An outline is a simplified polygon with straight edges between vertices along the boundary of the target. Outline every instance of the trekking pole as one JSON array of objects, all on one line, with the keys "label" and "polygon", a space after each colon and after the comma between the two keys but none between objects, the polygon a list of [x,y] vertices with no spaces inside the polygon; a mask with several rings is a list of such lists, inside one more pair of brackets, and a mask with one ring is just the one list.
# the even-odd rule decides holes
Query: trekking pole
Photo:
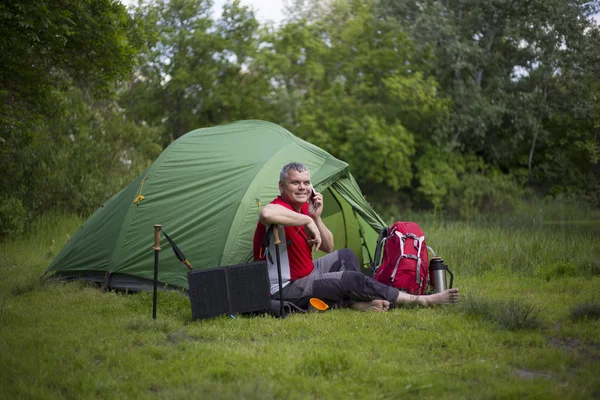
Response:
[{"label": "trekking pole", "polygon": [[273,234],[275,249],[277,266],[278,280],[279,288],[280,304],[280,308],[279,313],[281,318],[285,318],[284,305],[284,301],[282,289],[282,278],[280,256],[279,245],[281,242],[279,236],[279,227],[276,223],[273,226]]},{"label": "trekking pole", "polygon": [[153,248],[155,257],[154,258],[154,271],[153,294],[153,305],[152,318],[156,321],[157,297],[157,289],[158,271],[159,253],[161,249],[160,246],[160,239],[161,225],[157,224],[154,227],[154,244]]}]

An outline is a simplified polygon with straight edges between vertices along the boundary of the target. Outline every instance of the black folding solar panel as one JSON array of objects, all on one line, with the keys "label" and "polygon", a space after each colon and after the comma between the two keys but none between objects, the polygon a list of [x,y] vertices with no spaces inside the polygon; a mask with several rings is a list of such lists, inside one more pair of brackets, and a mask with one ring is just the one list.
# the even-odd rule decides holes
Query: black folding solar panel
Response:
[{"label": "black folding solar panel", "polygon": [[268,310],[271,303],[269,292],[270,287],[266,263],[265,261],[200,270],[195,270],[188,272],[189,292],[192,310],[192,316],[193,320],[208,318],[224,314],[236,314]]}]

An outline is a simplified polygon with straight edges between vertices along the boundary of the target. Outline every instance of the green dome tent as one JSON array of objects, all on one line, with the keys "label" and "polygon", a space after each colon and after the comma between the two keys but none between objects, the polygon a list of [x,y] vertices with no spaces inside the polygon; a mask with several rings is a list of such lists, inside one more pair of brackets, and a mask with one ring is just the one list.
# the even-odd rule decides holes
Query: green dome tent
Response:
[{"label": "green dome tent", "polygon": [[[153,277],[153,224],[160,224],[184,252],[196,270],[248,262],[252,259],[253,235],[261,208],[279,194],[278,181],[281,167],[291,161],[302,162],[308,167],[316,190],[323,193],[325,206],[322,218],[334,235],[336,249],[347,247],[353,249],[366,264],[373,255],[378,233],[385,224],[365,200],[346,163],[335,158],[321,149],[296,137],[278,125],[268,122],[252,120],[192,131],[181,137],[168,146],[148,169],[133,182],[114,196],[95,212],[75,234],[53,261],[46,272],[60,278],[79,278],[101,282],[107,287],[136,290],[150,288]],[[163,284],[188,289],[187,268],[176,259],[163,237],[158,280]]]}]

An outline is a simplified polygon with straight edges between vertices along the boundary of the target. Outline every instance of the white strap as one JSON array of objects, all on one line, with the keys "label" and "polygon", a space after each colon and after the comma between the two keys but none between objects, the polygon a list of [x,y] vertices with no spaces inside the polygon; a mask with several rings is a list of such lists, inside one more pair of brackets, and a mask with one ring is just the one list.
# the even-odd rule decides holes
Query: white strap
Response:
[{"label": "white strap", "polygon": [[[421,259],[420,254],[423,242],[424,242],[425,238],[424,236],[420,236],[418,240],[417,257],[416,278],[416,282],[417,284],[421,284],[420,270],[421,264]],[[415,247],[417,247],[416,242],[415,243]]]},{"label": "white strap", "polygon": [[[393,284],[398,269],[399,263],[402,258],[408,258],[417,260],[416,274],[416,283],[420,285],[423,283],[420,276],[421,259],[420,254],[425,237],[421,236],[419,237],[411,233],[403,234],[398,231],[393,232],[397,235],[401,242],[400,251],[401,249],[401,254],[396,263],[390,279]],[[404,249],[406,238],[413,238],[414,242],[414,246],[417,251],[417,255],[405,254]]]}]

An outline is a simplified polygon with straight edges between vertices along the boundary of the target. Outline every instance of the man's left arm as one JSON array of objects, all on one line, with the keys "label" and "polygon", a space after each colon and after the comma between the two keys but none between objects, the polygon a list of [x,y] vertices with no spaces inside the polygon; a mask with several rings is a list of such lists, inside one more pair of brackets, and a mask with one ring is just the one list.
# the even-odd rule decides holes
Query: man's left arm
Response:
[{"label": "man's left arm", "polygon": [[315,223],[317,226],[321,235],[322,243],[319,249],[327,253],[331,253],[334,249],[334,242],[333,235],[323,222],[320,217],[314,219]]},{"label": "man's left arm", "polygon": [[320,250],[329,253],[334,250],[334,241],[333,236],[331,232],[322,221],[321,216],[323,209],[323,196],[319,193],[315,193],[315,196],[311,200],[309,204],[309,215],[314,221],[321,235],[322,242],[321,243]]}]

